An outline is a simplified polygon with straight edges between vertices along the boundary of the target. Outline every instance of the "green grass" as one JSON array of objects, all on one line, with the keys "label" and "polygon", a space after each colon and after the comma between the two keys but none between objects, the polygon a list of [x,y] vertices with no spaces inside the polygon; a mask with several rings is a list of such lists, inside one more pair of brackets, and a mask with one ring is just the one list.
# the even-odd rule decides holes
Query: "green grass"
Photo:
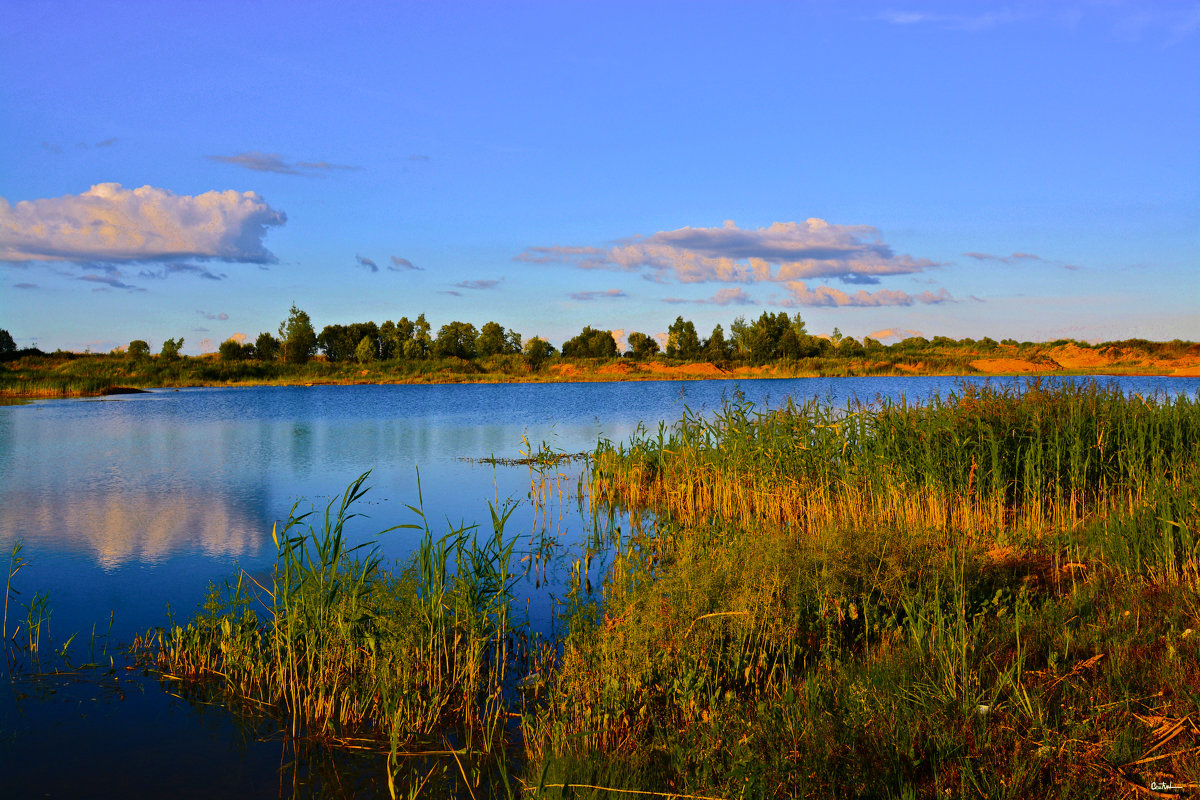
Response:
[{"label": "green grass", "polygon": [[294,515],[273,532],[278,559],[266,585],[243,573],[220,590],[214,587],[203,612],[192,621],[150,634],[139,646],[153,657],[165,677],[215,701],[276,719],[289,736],[341,747],[376,749],[388,754],[389,772],[402,772],[413,753],[438,754],[475,762],[502,758],[508,720],[504,695],[518,630],[510,618],[513,540],[503,535],[510,510],[493,512],[491,536],[480,536],[472,526],[436,538],[426,525],[419,528],[421,539],[411,564],[404,571],[385,571],[372,548],[345,546],[344,525],[354,516],[350,507],[366,493],[364,473],[314,526],[309,515]]},{"label": "green grass", "polygon": [[1117,795],[1158,780],[1187,786],[1200,780],[1197,730],[1189,721],[1167,742],[1171,725],[1195,713],[1200,697],[1200,582],[1196,534],[1200,527],[1200,420],[1193,400],[1125,398],[1109,388],[1032,385],[1018,391],[972,390],[921,406],[894,404],[836,412],[816,405],[760,413],[743,404],[730,405],[711,421],[695,418],[598,452],[593,483],[596,500],[655,510],[657,522],[623,542],[602,587],[602,604],[577,603],[561,656],[549,671],[544,705],[527,719],[527,747],[541,784],[579,784],[720,797],[1087,797]]},{"label": "green grass", "polygon": [[[409,568],[390,573],[366,550],[351,552],[342,545],[341,528],[364,489],[360,478],[318,525],[294,516],[276,538],[280,555],[269,586],[235,581],[194,622],[165,631],[151,645],[164,672],[231,705],[276,719],[295,736],[383,752],[394,792],[626,798],[625,789],[666,797],[1092,797],[1130,794],[1157,782],[1200,785],[1200,461],[1200,408],[1192,398],[1126,398],[1111,388],[1033,383],[1018,389],[972,388],[920,405],[888,403],[837,410],[815,404],[762,412],[739,400],[707,420],[694,415],[619,445],[601,443],[581,484],[596,526],[568,573],[560,640],[537,643],[510,619],[513,545],[502,533],[509,512],[494,512],[490,537],[463,528],[438,539],[427,527]],[[531,486],[547,505],[562,489],[550,487],[530,447]]]}]

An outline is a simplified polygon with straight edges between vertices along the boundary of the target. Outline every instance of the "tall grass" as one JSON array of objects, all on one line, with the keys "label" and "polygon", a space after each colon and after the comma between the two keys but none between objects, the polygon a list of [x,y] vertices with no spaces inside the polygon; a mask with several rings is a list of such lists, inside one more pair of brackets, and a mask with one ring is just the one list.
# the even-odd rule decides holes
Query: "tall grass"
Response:
[{"label": "tall grass", "polygon": [[[505,539],[504,528],[511,510],[493,510],[491,535],[481,536],[473,527],[457,528],[437,538],[426,524],[397,527],[420,530],[422,536],[413,560],[402,572],[385,570],[373,548],[346,545],[346,523],[354,517],[350,507],[366,493],[365,473],[328,507],[316,526],[294,507],[285,524],[272,532],[277,549],[276,564],[267,582],[243,573],[222,591],[212,590],[205,611],[191,622],[149,635],[141,645],[154,655],[165,677],[214,694],[220,701],[274,716],[293,738],[391,751],[395,770],[401,769],[402,754],[415,749],[490,754],[506,742],[508,708],[503,697],[517,629],[510,619],[513,539]],[[446,735],[457,744],[446,746]]]},{"label": "tall grass", "polygon": [[665,511],[680,520],[699,521],[712,514],[741,523],[763,520],[804,531],[823,524],[904,524],[977,532],[1074,526],[1096,515],[1137,508],[1196,479],[1194,453],[1200,446],[1200,403],[1188,398],[1125,398],[1112,386],[1032,383],[1024,387],[964,386],[958,394],[919,405],[887,400],[837,409],[814,402],[761,412],[744,402],[729,403],[711,419],[689,414],[676,426],[617,445],[605,442],[596,454],[592,490],[595,499]]},{"label": "tall grass", "polygon": [[[557,641],[530,642],[511,618],[514,543],[502,533],[513,509],[493,510],[490,536],[462,527],[437,538],[423,522],[417,552],[405,570],[385,571],[370,549],[345,546],[344,525],[365,489],[362,476],[318,522],[294,512],[276,536],[277,562],[269,580],[240,576],[194,622],[162,632],[152,644],[165,674],[277,719],[293,737],[386,751],[390,790],[467,793],[480,784],[480,758],[491,759],[496,794],[510,790],[509,773],[528,796],[799,797],[1089,797],[1141,793],[1155,783],[1200,786],[1200,519],[1200,409],[1194,399],[1125,397],[1109,387],[1032,383],[1020,389],[972,388],[924,404],[887,403],[836,410],[813,404],[762,412],[738,400],[707,419],[692,415],[621,445],[602,442],[580,484],[595,529],[561,571],[563,630]],[[559,460],[525,445],[537,531],[566,509]],[[438,758],[457,784],[433,784],[412,753]]]},{"label": "tall grass", "polygon": [[598,450],[591,484],[594,502],[657,512],[654,524],[623,539],[594,603],[579,585],[571,596],[569,630],[561,653],[546,665],[543,693],[524,721],[534,794],[606,797],[612,789],[713,797],[1044,797],[1090,797],[1142,791],[1155,783],[1200,784],[1200,729],[1189,724],[1200,700],[1200,549],[1199,411],[1191,398],[1125,398],[1109,388],[1032,384],[1020,390],[972,389],[922,405],[894,403],[837,412],[815,405],[763,412],[735,402],[708,421],[689,414],[678,426]]}]

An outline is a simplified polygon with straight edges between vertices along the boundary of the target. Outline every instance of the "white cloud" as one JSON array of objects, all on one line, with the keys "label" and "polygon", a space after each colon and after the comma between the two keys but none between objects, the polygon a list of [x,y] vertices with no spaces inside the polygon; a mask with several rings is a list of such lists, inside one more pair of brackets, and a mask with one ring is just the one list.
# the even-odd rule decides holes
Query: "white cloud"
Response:
[{"label": "white cloud", "polygon": [[875,331],[869,334],[868,337],[876,340],[882,342],[889,339],[894,339],[899,340],[909,336],[923,336],[922,332],[918,330],[903,330],[895,328],[888,328]]},{"label": "white cloud", "polygon": [[628,349],[627,338],[627,331],[624,329],[613,329],[611,332],[612,336],[617,347],[618,354],[622,354]]},{"label": "white cloud", "polygon": [[908,306],[916,303],[933,304],[954,301],[944,288],[935,293],[927,291],[914,295],[894,290],[881,290],[870,293],[860,290],[852,294],[824,285],[809,289],[803,281],[792,281],[785,284],[791,296],[778,304],[786,307],[801,306],[857,306],[864,307],[887,306]]},{"label": "white cloud", "polygon": [[756,303],[752,297],[743,289],[739,287],[729,287],[718,290],[711,298],[699,299],[689,299],[672,297],[663,299],[663,302],[674,304],[689,303],[704,305],[708,304],[724,306],[729,305],[748,305]]},{"label": "white cloud", "polygon": [[256,192],[212,191],[195,196],[177,195],[165,189],[148,186],[130,190],[116,183],[101,183],[82,194],[12,203],[0,197],[0,261],[16,262],[33,261],[141,261],[204,258],[267,264],[276,259],[262,244],[269,227],[285,224],[287,215],[270,207]]},{"label": "white cloud", "polygon": [[716,228],[682,228],[627,240],[605,251],[594,247],[531,247],[516,258],[531,263],[569,263],[581,268],[600,268],[639,272],[656,281],[749,283],[790,281],[813,278],[836,278],[846,283],[879,283],[879,276],[917,273],[938,265],[933,261],[895,254],[871,225],[835,225],[815,217],[802,222],[777,222],[766,228],[741,229],[731,220]]}]

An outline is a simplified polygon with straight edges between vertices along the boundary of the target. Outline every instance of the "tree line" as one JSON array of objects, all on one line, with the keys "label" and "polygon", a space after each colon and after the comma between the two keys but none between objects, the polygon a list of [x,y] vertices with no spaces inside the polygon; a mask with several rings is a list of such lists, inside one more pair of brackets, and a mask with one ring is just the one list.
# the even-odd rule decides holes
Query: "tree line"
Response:
[{"label": "tree line", "polygon": [[[754,320],[739,316],[730,323],[728,332],[718,323],[707,337],[701,339],[693,322],[680,316],[669,326],[663,342],[645,332],[629,332],[626,347],[620,351],[612,331],[587,326],[562,344],[561,356],[572,359],[617,359],[645,360],[660,355],[676,361],[704,361],[719,365],[733,362],[758,365],[777,361],[822,358],[914,355],[930,351],[988,352],[1002,345],[1023,348],[1071,344],[1090,349],[1122,348],[1167,355],[1194,347],[1194,343],[1177,340],[1164,343],[1133,339],[1092,344],[1070,339],[1041,343],[984,339],[912,336],[888,346],[868,336],[859,341],[834,329],[830,336],[811,335],[801,315],[765,311]],[[221,344],[217,353],[222,361],[257,361],[303,364],[320,354],[327,362],[413,361],[451,358],[469,360],[501,357],[523,360],[535,370],[560,351],[543,338],[533,337],[526,342],[518,332],[491,320],[478,329],[471,322],[453,321],[441,326],[435,335],[424,314],[394,321],[326,325],[318,334],[308,314],[294,305],[275,333],[261,332],[253,342],[230,339]],[[20,350],[7,330],[0,330],[0,362],[27,355],[45,355],[35,347]],[[163,361],[178,361],[184,341],[181,337],[165,340],[157,357]],[[146,340],[131,340],[125,353],[134,360],[149,359],[152,350]]]},{"label": "tree line", "polygon": [[[373,321],[328,325],[317,333],[308,314],[293,305],[276,334],[261,332],[253,343],[228,340],[220,344],[219,357],[231,361],[249,359],[303,363],[320,353],[327,362],[360,362],[454,358],[468,360],[498,356],[522,356],[535,368],[559,351],[543,338],[535,337],[525,342],[517,331],[490,320],[478,329],[471,323],[456,320],[445,324],[435,334],[425,315],[377,324]],[[561,355],[566,358],[612,359],[623,357],[639,361],[660,355],[677,361],[740,362],[760,364],[783,359],[863,355],[867,350],[884,349],[884,345],[868,337],[861,342],[835,329],[831,337],[810,335],[800,314],[764,312],[751,322],[740,316],[731,322],[728,337],[719,323],[705,339],[700,337],[693,322],[680,316],[669,326],[663,347],[653,335],[637,331],[629,333],[625,350],[620,352],[612,331],[587,326],[562,344]]]}]

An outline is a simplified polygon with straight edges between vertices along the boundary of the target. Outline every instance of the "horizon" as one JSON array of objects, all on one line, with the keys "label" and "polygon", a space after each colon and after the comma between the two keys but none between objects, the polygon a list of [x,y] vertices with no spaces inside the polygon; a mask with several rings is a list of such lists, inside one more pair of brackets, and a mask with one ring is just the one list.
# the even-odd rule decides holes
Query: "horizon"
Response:
[{"label": "horizon", "polygon": [[23,349],[105,352],[141,340],[184,337],[186,355],[212,352],[230,337],[275,331],[293,303],[311,316],[314,327],[426,315],[431,325],[492,322],[560,346],[584,327],[659,335],[680,315],[701,333],[767,312],[801,313],[810,332],[897,341],[910,335],[1025,341],[1200,340],[1200,3],[770,3],[370,4],[346,10],[272,2],[254,5],[47,2],[14,6],[0,38],[7,124],[0,131],[0,323]]}]

